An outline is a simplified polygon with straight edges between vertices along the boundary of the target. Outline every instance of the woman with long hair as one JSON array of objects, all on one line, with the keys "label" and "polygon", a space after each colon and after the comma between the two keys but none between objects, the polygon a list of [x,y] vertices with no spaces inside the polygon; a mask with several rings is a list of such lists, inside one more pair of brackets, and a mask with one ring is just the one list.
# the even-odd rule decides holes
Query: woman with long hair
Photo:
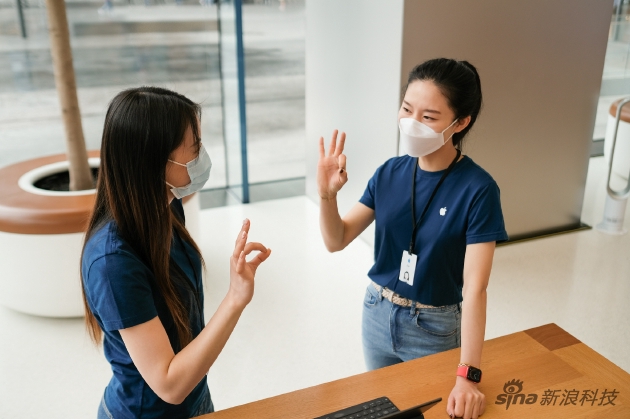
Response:
[{"label": "woman with long hair", "polygon": [[445,409],[451,417],[477,418],[485,410],[485,398],[476,385],[481,379],[480,363],[486,323],[486,294],[496,242],[507,241],[497,184],[489,174],[461,152],[463,139],[475,123],[482,105],[481,83],[476,68],[468,62],[441,58],[422,63],[411,71],[398,116],[401,146],[407,155],[391,158],[376,170],[359,202],[342,219],[337,208],[336,195],[347,181],[346,157],[343,153],[345,134],[341,134],[338,142],[335,130],[327,155],[321,138],[317,179],[321,205],[320,222],[323,239],[330,252],[342,250],[375,220],[374,265],[368,273],[371,282],[367,288],[364,302],[362,326],[364,356],[368,369],[375,369],[461,346],[460,365],[454,366],[455,384]]},{"label": "woman with long hair", "polygon": [[[188,418],[214,411],[205,376],[226,343],[245,307],[253,298],[255,269],[270,255],[271,250],[259,243],[246,242],[250,224],[246,219],[237,238],[230,261],[230,289],[207,325],[204,320],[204,301],[201,252],[186,229],[181,199],[201,189],[209,177],[211,161],[201,141],[200,125],[201,107],[181,95],[163,88],[144,87],[122,91],[111,101],[105,119],[95,206],[88,227],[81,260],[81,269],[87,328],[96,344],[103,343],[105,356],[114,372],[98,408],[98,418]],[[253,251],[260,252],[249,263],[245,257]]]}]

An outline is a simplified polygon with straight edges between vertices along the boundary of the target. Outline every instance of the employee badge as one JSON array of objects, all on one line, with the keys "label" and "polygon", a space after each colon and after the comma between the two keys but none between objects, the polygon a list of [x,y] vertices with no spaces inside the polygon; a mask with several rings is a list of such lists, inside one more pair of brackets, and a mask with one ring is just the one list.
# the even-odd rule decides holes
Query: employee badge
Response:
[{"label": "employee badge", "polygon": [[417,255],[411,254],[407,251],[404,251],[402,256],[399,276],[399,280],[406,283],[412,287],[416,268],[417,259]]}]

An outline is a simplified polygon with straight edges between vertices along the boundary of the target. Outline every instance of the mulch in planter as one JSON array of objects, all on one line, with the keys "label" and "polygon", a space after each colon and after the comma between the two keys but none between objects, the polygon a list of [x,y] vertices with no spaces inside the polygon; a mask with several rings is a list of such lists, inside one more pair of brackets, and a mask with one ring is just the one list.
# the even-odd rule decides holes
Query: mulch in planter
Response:
[{"label": "mulch in planter", "polygon": [[[37,188],[52,191],[64,191],[66,192],[70,190],[69,187],[70,182],[69,171],[61,172],[49,175],[35,182],[34,185]],[[98,168],[91,168],[92,177],[96,180],[98,175]]]}]

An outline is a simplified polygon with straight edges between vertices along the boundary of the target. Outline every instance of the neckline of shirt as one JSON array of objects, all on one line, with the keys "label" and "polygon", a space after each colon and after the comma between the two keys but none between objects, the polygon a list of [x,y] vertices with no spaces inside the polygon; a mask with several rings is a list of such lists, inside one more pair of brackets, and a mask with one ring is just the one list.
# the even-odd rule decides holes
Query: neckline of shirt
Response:
[{"label": "neckline of shirt", "polygon": [[[417,172],[417,176],[422,177],[441,177],[446,170],[445,169],[438,171],[424,171],[418,164]],[[466,154],[455,164],[455,166],[452,170],[451,174],[458,170],[458,169],[462,167],[471,160]],[[411,168],[413,169],[413,164],[417,164],[417,158],[408,156],[412,159],[412,164]]]}]

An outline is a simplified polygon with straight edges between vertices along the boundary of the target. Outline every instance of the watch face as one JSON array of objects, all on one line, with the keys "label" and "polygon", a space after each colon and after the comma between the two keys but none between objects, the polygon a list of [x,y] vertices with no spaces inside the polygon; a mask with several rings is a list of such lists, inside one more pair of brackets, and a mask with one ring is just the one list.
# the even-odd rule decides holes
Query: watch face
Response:
[{"label": "watch face", "polygon": [[468,369],[467,378],[472,381],[477,383],[480,382],[482,374],[481,370],[474,367],[469,367]]}]

